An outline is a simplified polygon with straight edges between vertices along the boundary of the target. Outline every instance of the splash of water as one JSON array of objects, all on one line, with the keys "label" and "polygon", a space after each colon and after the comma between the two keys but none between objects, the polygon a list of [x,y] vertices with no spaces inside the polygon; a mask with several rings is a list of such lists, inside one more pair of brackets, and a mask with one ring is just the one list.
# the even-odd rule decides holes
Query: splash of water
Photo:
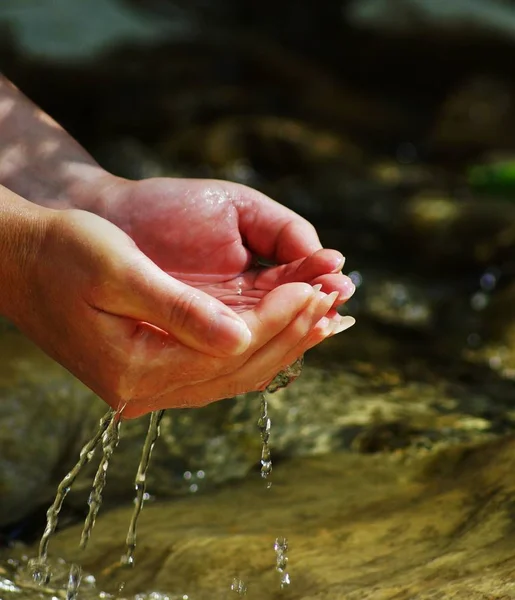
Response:
[{"label": "splash of water", "polygon": [[58,523],[59,515],[65,499],[77,477],[85,465],[88,464],[93,457],[96,449],[104,434],[114,418],[115,411],[110,410],[100,419],[99,427],[92,439],[84,445],[80,453],[78,462],[63,479],[58,486],[56,496],[53,503],[47,511],[47,521],[45,529],[40,542],[38,557],[30,561],[28,566],[34,581],[41,585],[45,585],[50,581],[51,575],[50,568],[48,564],[48,547],[50,538],[54,533]]},{"label": "splash of water", "polygon": [[160,434],[160,424],[165,411],[160,410],[151,413],[150,418],[149,426],[143,447],[140,461],[135,479],[136,496],[134,502],[134,509],[132,515],[126,540],[127,549],[126,554],[122,556],[121,561],[123,565],[134,566],[134,553],[136,546],[136,536],[137,522],[142,509],[145,497],[146,485],[146,477],[153,448]]},{"label": "splash of water", "polygon": [[119,436],[121,420],[113,416],[101,437],[102,447],[103,454],[93,481],[92,489],[88,500],[89,510],[85,520],[80,542],[81,549],[85,549],[89,540],[97,518],[98,512],[102,503],[102,496],[107,480],[107,471],[110,459],[115,449],[119,442]]}]

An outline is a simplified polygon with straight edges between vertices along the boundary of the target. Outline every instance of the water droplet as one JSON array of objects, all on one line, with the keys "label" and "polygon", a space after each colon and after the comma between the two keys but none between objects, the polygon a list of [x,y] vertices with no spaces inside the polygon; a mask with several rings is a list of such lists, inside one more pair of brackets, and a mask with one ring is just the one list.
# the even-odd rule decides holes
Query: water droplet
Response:
[{"label": "water droplet", "polygon": [[358,271],[353,271],[348,274],[348,276],[351,280],[355,286],[357,288],[361,286],[363,282],[363,278],[360,272]]},{"label": "water droplet", "polygon": [[488,295],[481,291],[479,291],[471,296],[470,303],[473,310],[480,311],[484,309],[488,305],[489,299]]},{"label": "water droplet", "polygon": [[487,271],[481,276],[480,281],[480,285],[483,290],[488,291],[492,291],[496,287],[497,283],[497,278],[495,274]]},{"label": "water droplet", "polygon": [[281,578],[280,582],[281,586],[281,588],[284,588],[290,585],[291,583],[290,577],[288,573],[284,573]]},{"label": "water droplet", "polygon": [[48,584],[51,578],[51,571],[47,561],[47,557],[46,556],[42,558],[39,557],[34,559],[29,560],[28,565],[28,569],[31,576],[35,583],[42,586]]},{"label": "water droplet", "polygon": [[262,442],[261,465],[261,476],[264,478],[268,478],[272,470],[272,466],[271,455],[269,445],[269,441],[271,425],[271,421],[268,415],[268,404],[265,391],[261,394],[260,411],[260,415],[258,421],[258,427],[260,431]]},{"label": "water droplet", "polygon": [[72,564],[70,568],[69,576],[66,594],[66,600],[75,600],[78,596],[78,591],[80,586],[82,571],[80,566],[76,564]]},{"label": "water droplet", "polygon": [[288,548],[288,542],[286,538],[282,537],[276,539],[274,545],[274,550],[276,554],[276,570],[281,574],[280,581],[280,587],[283,588],[287,586],[291,583],[290,577],[287,571],[288,558],[286,555]]},{"label": "water droplet", "polygon": [[234,578],[231,585],[231,590],[241,596],[242,596],[246,595],[247,591],[247,587],[245,583],[240,579],[236,578]]}]

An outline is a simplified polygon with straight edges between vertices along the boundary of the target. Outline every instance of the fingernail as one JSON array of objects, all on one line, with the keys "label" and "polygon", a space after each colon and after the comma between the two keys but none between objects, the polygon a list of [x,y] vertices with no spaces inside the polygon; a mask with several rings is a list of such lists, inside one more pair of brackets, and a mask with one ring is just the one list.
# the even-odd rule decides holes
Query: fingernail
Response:
[{"label": "fingernail", "polygon": [[326,317],[322,317],[317,324],[317,326],[319,329],[321,334],[325,337],[332,335],[332,333],[334,325],[331,319],[330,319]]},{"label": "fingernail", "polygon": [[335,335],[344,331],[348,329],[354,325],[355,324],[355,320],[353,317],[349,316],[343,316],[345,317],[341,317],[340,321],[336,326],[333,331],[333,335]]},{"label": "fingernail", "polygon": [[335,272],[340,271],[343,267],[345,263],[346,259],[343,255],[340,254],[340,259],[336,266],[334,270]]},{"label": "fingernail", "polygon": [[332,306],[335,302],[339,295],[337,291],[335,291],[328,295],[328,304],[330,301],[330,306]]},{"label": "fingernail", "polygon": [[328,295],[321,292],[318,293],[318,300],[322,303],[321,306],[326,312],[331,309],[335,302],[338,296],[338,292],[335,291]]},{"label": "fingernail", "polygon": [[231,355],[239,355],[247,350],[251,342],[252,336],[250,331],[246,324],[239,318],[235,314],[234,316],[223,313],[218,315],[216,320],[213,324],[208,334],[211,339],[212,344],[218,348],[223,349]]},{"label": "fingernail", "polygon": [[317,284],[313,286],[312,286],[314,291],[317,292],[321,291],[322,287],[322,284]]},{"label": "fingernail", "polygon": [[345,299],[349,299],[354,293],[356,289],[356,287],[350,278],[346,278],[344,285],[343,296]]}]

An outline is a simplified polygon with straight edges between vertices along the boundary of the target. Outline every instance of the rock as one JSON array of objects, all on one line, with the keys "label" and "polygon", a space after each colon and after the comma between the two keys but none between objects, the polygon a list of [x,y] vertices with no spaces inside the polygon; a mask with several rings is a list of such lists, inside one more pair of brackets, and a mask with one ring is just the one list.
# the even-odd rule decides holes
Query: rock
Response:
[{"label": "rock", "polygon": [[428,0],[376,0],[352,0],[346,5],[345,14],[350,23],[360,28],[419,37],[420,36],[450,37],[456,39],[485,39],[500,38],[513,42],[515,38],[515,16],[509,3],[485,0],[455,0],[450,4]]},{"label": "rock", "polygon": [[[401,351],[389,337],[384,352],[371,357],[369,346],[380,347],[377,332],[370,338],[364,330],[326,342],[320,351],[308,354],[302,374],[293,384],[269,396],[269,413],[272,423],[270,440],[273,460],[281,461],[289,457],[323,455],[344,449],[355,448],[365,452],[393,449],[397,447],[429,447],[442,442],[484,441],[495,436],[502,421],[504,431],[515,427],[512,398],[513,387],[510,381],[500,385],[490,372],[480,372],[471,382],[461,383],[462,374],[418,366],[425,359],[416,353],[408,360],[409,348]],[[261,441],[257,424],[259,413],[259,397],[254,393],[210,405],[202,409],[166,411],[161,424],[161,437],[156,444],[147,481],[149,494],[162,498],[209,489],[231,480],[240,479],[259,464]],[[132,494],[133,482],[146,428],[147,418],[123,423],[121,441],[110,467],[105,495],[108,501],[128,499]],[[92,464],[71,493],[69,504],[77,508],[85,504],[94,468]],[[403,360],[403,369],[393,365]],[[374,367],[370,359],[383,366]]]},{"label": "rock", "polygon": [[180,30],[186,24],[176,21],[175,26],[170,22],[149,15],[145,18],[116,0],[93,0],[86,8],[80,1],[68,0],[58,0],[47,6],[39,6],[33,3],[28,11],[15,0],[4,0],[0,7],[0,20],[3,27],[9,27],[16,37],[17,43],[26,57],[36,57],[46,60],[57,60],[61,62],[93,60],[107,47],[128,39],[140,41],[154,42]]},{"label": "rock", "polygon": [[435,149],[455,160],[458,153],[465,157],[490,150],[512,149],[515,132],[515,114],[513,110],[513,104],[515,97],[515,90],[510,80],[481,75],[476,75],[457,83],[444,102],[435,118],[435,124],[429,140]]},{"label": "rock", "polygon": [[[273,460],[280,461],[290,457],[320,455],[351,448],[364,452],[392,451],[398,448],[431,447],[442,442],[484,441],[503,431],[514,429],[513,386],[512,381],[496,379],[495,370],[478,370],[474,362],[461,370],[445,369],[427,358],[427,338],[422,337],[413,347],[405,341],[402,347],[390,335],[367,329],[366,322],[346,334],[329,341],[306,357],[306,366],[297,382],[269,396],[269,414],[272,420],[271,443]],[[0,478],[4,486],[0,501],[3,524],[18,520],[38,507],[48,505],[53,498],[57,484],[74,463],[84,442],[91,437],[105,406],[64,371],[44,356],[15,331],[0,337],[0,354],[4,356],[0,432],[0,445],[4,450],[0,462]],[[231,480],[241,479],[259,463],[261,444],[258,427],[259,396],[248,394],[195,410],[166,411],[161,427],[161,437],[155,446],[147,482],[149,492],[158,499],[210,489]],[[144,418],[122,423],[122,437],[109,469],[104,496],[108,505],[129,500],[133,494],[133,484],[148,420]],[[97,463],[94,459],[72,488],[64,506],[83,512]]]},{"label": "rock", "polygon": [[[414,600],[510,598],[514,596],[512,507],[515,490],[512,476],[515,458],[515,442],[511,438],[477,446],[462,445],[405,453],[364,455],[344,453],[322,458],[299,459],[282,463],[274,472],[272,489],[266,489],[258,475],[236,486],[229,486],[212,494],[146,506],[139,526],[135,568],[129,571],[118,567],[131,510],[122,507],[100,518],[87,551],[78,551],[79,528],[71,528],[57,535],[50,545],[51,554],[79,562],[97,578],[96,594],[86,582],[85,599],[98,598],[100,589],[115,593],[123,580],[124,598],[174,598],[187,597],[213,600],[227,598],[234,580],[247,588],[250,599],[272,598],[280,591],[280,575],[275,568],[274,539],[284,536],[287,540],[287,571],[291,579],[287,597],[300,599],[391,600],[402,597]],[[3,572],[23,591],[25,578],[11,565]],[[6,600],[17,597],[14,593],[4,595]],[[21,551],[33,555],[36,548]]]},{"label": "rock", "polygon": [[97,398],[16,331],[9,327],[0,336],[0,479],[1,483],[0,506],[0,525],[17,521],[43,504],[50,502],[54,494],[57,477],[70,466],[75,454],[105,409]]}]

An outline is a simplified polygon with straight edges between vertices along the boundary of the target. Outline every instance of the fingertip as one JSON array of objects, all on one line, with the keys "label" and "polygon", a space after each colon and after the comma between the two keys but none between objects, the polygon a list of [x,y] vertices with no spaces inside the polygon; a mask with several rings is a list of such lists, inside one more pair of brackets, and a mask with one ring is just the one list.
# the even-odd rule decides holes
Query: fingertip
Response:
[{"label": "fingertip", "polygon": [[339,252],[335,250],[331,252],[335,253],[333,259],[332,257],[333,265],[334,265],[332,269],[331,273],[336,273],[340,272],[343,268],[346,260],[344,256]]}]

